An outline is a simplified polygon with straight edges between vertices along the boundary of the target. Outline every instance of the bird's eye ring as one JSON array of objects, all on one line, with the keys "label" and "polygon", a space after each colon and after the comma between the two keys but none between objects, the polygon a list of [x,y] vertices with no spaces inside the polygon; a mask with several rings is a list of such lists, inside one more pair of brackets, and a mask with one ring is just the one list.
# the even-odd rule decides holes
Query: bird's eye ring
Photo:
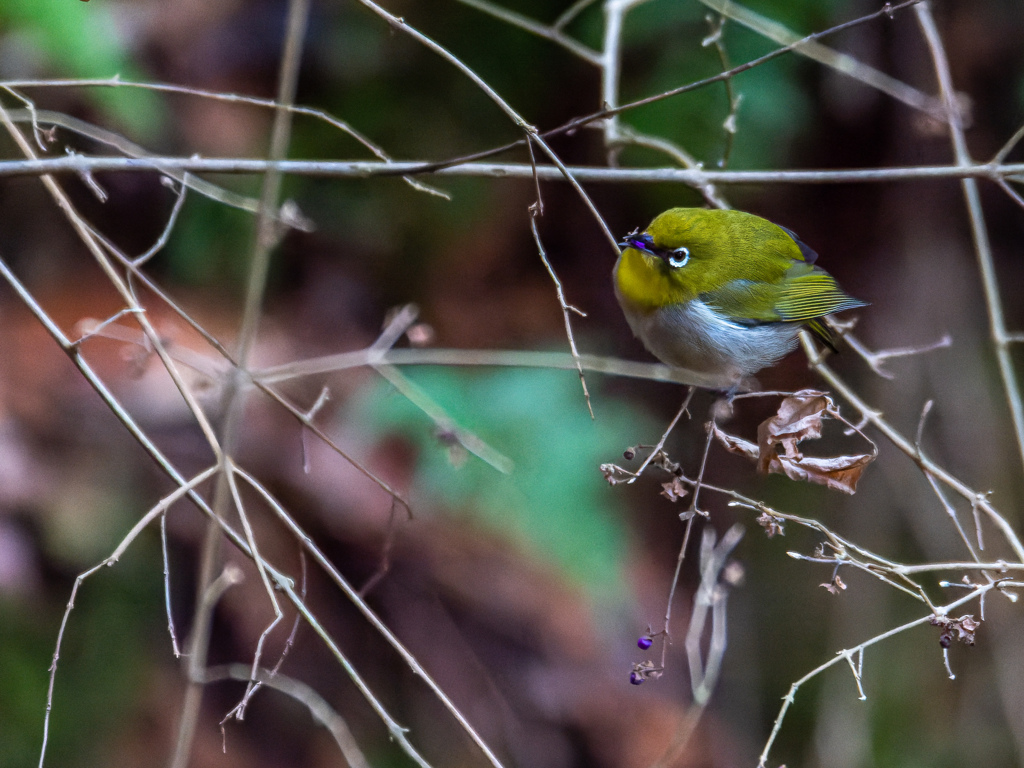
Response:
[{"label": "bird's eye ring", "polygon": [[675,269],[681,268],[687,264],[690,257],[690,252],[688,248],[684,247],[681,247],[674,249],[668,253],[667,262],[669,266]]}]

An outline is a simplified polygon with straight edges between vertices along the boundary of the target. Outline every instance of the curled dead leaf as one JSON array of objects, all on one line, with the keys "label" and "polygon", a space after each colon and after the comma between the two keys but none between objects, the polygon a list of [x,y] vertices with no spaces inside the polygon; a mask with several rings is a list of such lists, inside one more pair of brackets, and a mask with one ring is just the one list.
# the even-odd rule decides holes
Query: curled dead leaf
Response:
[{"label": "curled dead leaf", "polygon": [[819,586],[824,588],[832,594],[836,595],[840,594],[840,591],[848,589],[846,585],[836,573],[831,582],[819,584]]},{"label": "curled dead leaf", "polygon": [[[864,470],[877,457],[877,446],[858,429],[843,418],[831,398],[825,393],[815,390],[803,390],[783,399],[776,414],[758,425],[758,445],[724,432],[713,424],[714,437],[729,451],[756,461],[760,472],[784,474],[792,479],[816,483],[849,494],[853,494]],[[843,422],[870,443],[872,449],[870,453],[824,457],[805,456],[798,447],[801,441],[821,437],[824,418],[832,418]]]},{"label": "curled dead leaf", "polygon": [[753,443],[737,436],[732,435],[723,431],[715,424],[712,425],[713,433],[715,437],[719,442],[728,452],[743,456],[754,461],[758,459],[758,447]]},{"label": "curled dead leaf", "polygon": [[855,493],[857,484],[865,468],[877,457],[875,453],[822,458],[801,456],[796,457],[780,456],[773,459],[769,465],[769,471],[781,473],[795,480],[802,480],[822,485],[851,495]]},{"label": "curled dead leaf", "polygon": [[821,438],[823,415],[838,415],[833,402],[825,393],[814,390],[803,390],[782,400],[776,414],[760,424],[758,428],[759,470],[765,473],[770,471],[769,464],[772,457],[776,455],[777,450],[776,446],[781,446],[786,456],[799,457],[798,443],[803,440]]}]

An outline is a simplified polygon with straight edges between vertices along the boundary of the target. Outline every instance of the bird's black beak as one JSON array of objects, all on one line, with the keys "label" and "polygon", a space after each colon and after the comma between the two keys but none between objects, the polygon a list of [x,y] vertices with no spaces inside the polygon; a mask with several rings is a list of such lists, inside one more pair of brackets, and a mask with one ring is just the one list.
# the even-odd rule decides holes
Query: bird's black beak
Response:
[{"label": "bird's black beak", "polygon": [[632,248],[644,252],[649,253],[653,255],[653,239],[648,233],[641,234],[635,230],[617,244],[621,249]]}]

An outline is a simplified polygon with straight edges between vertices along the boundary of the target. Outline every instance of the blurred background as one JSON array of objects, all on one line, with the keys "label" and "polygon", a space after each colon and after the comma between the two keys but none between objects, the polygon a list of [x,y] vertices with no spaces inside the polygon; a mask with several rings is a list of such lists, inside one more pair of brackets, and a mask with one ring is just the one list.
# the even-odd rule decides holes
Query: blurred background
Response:
[{"label": "blurred background", "polygon": [[[431,673],[507,766],[652,766],[676,737],[692,697],[682,642],[698,577],[692,549],[674,605],[677,632],[662,679],[629,685],[637,638],[662,623],[688,502],[664,499],[656,474],[632,486],[609,487],[597,468],[638,443],[653,444],[681,403],[680,386],[589,374],[593,421],[573,371],[433,367],[405,371],[456,420],[516,463],[506,476],[445,440],[428,418],[372,370],[305,378],[280,387],[302,409],[331,389],[316,422],[341,446],[410,499],[414,518],[265,397],[252,396],[236,460],[262,480],[357,587],[391,563],[366,600]],[[567,350],[561,310],[528,228],[532,181],[433,177],[450,201],[416,191],[399,179],[294,178],[284,188],[317,229],[287,234],[274,257],[255,359],[261,366],[363,348],[376,338],[391,308],[414,301],[439,348]],[[925,402],[936,402],[922,433],[926,454],[990,499],[1019,531],[1024,482],[995,359],[960,183],[945,181],[721,186],[726,201],[797,231],[850,294],[867,301],[855,333],[873,349],[931,344],[949,333],[952,346],[887,363],[896,380],[881,379],[849,350],[833,366],[904,434],[914,436]],[[0,767],[38,763],[51,655],[75,576],[108,556],[139,518],[173,488],[5,283],[0,303]],[[999,595],[989,600],[976,646],[949,649],[956,681],[947,679],[935,627],[915,628],[869,649],[863,663],[864,702],[845,664],[801,687],[768,764],[840,766],[1024,764],[1024,657],[1021,610]],[[712,528],[747,527],[734,555],[745,575],[728,599],[729,641],[718,686],[688,745],[670,766],[755,766],[789,685],[840,651],[927,613],[919,602],[861,573],[842,572],[849,589],[830,595],[831,566],[797,562],[786,551],[812,554],[822,537],[796,525],[769,539],[750,513],[709,492],[700,498]],[[0,79],[113,78],[273,98],[288,7],[283,0],[0,0]],[[723,128],[731,103],[722,83],[626,113],[628,125],[678,144],[708,168],[761,169],[895,167],[953,162],[944,125],[810,59],[788,54],[733,78],[739,101],[734,141]],[[141,765],[166,760],[173,747],[185,681],[167,632],[160,536],[155,526],[79,590],[55,681],[48,765]],[[305,42],[297,102],[339,117],[398,159],[441,160],[519,139],[513,124],[457,69],[351,0],[316,1]],[[747,461],[712,448],[707,480],[818,521],[865,547],[901,563],[959,561],[968,557],[944,509],[915,463],[883,441],[855,496],[757,474]],[[531,123],[544,130],[600,108],[600,70],[556,45],[454,0],[389,0],[387,7],[466,62]],[[70,86],[18,88],[36,104],[120,133],[155,154],[261,158],[267,151],[271,111],[189,95]],[[1016,0],[935,3],[933,7],[969,119],[968,146],[975,160],[990,159],[1024,122],[1024,17]],[[0,180],[0,255],[70,337],[80,321],[116,313],[121,301],[35,177]],[[190,193],[165,247],[146,269],[178,304],[230,348],[237,334],[255,220],[251,215]],[[484,765],[486,761],[431,693],[321,573],[309,566],[306,587],[311,608],[432,765]],[[542,242],[571,302],[588,313],[573,322],[582,352],[650,361],[623,321],[608,279],[615,256],[579,196],[560,182],[543,184]],[[298,702],[269,689],[255,696],[244,722],[218,726],[245,686],[222,681],[206,691],[191,765],[326,766],[344,762],[329,735]],[[693,0],[650,0],[627,14],[622,53],[623,102],[722,72],[705,6]],[[127,344],[97,337],[82,350],[157,445],[188,475],[208,466],[213,456],[159,363]],[[97,174],[102,203],[81,177],[59,178],[83,216],[128,254],[145,252],[164,230],[176,198],[154,173]],[[281,672],[309,684],[343,717],[371,766],[412,765],[312,631],[300,625]],[[937,92],[934,69],[912,10],[828,37],[826,43],[931,95]],[[248,663],[272,612],[254,568],[225,548],[247,579],[226,593],[214,617],[210,664]],[[1024,328],[1024,210],[993,183],[981,188],[1008,327]],[[703,205],[700,194],[680,184],[589,184],[586,190],[615,235],[627,233],[671,205]],[[205,518],[182,502],[167,517],[172,611],[180,638],[189,633]],[[803,36],[878,9],[867,0],[751,0],[746,6]],[[372,159],[356,141],[323,121],[295,118],[290,158]],[[698,469],[712,395],[700,392],[666,449],[692,476]],[[299,545],[254,500],[251,515],[265,557],[299,574]],[[150,291],[139,295],[167,343],[217,359],[209,346]],[[566,164],[606,165],[601,132],[585,128],[551,143]],[[764,389],[822,388],[799,351],[759,378]],[[730,21],[721,38],[732,66],[778,46]],[[565,28],[583,44],[600,49],[605,15],[595,1]],[[547,25],[572,4],[567,0],[502,0],[503,6]],[[748,402],[725,426],[749,439],[775,404]],[[58,128],[51,154],[110,152],[97,143]],[[620,166],[671,165],[654,150],[625,148]],[[260,179],[225,175],[208,180],[245,195],[258,195]],[[937,605],[958,595],[937,585],[962,571],[921,579]],[[986,528],[986,558],[1011,556],[993,529]],[[288,631],[278,629],[266,650],[276,660]],[[835,446],[863,450],[835,429]],[[4,158],[21,157],[5,133]],[[971,507],[956,505],[972,534]],[[498,160],[528,162],[522,149]],[[219,418],[214,391],[202,401]]]}]

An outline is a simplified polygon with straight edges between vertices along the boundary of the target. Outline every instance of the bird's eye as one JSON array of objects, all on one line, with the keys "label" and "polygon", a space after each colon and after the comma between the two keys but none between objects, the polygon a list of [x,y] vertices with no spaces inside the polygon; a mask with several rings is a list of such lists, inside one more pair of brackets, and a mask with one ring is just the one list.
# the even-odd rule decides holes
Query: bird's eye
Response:
[{"label": "bird's eye", "polygon": [[681,268],[686,265],[690,257],[690,252],[688,248],[684,247],[680,247],[669,251],[667,258],[667,262],[669,266],[676,269]]}]

